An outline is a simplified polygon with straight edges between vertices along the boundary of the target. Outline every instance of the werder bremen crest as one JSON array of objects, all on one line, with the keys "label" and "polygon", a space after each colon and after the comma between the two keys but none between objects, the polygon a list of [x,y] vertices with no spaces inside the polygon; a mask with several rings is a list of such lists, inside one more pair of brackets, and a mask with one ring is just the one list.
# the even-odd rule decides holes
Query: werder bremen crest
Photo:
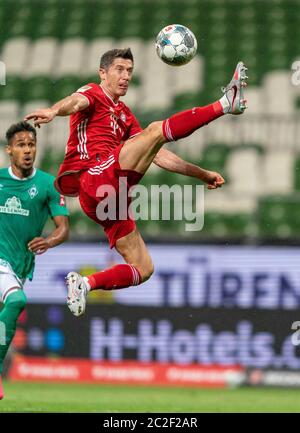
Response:
[{"label": "werder bremen crest", "polygon": [[0,206],[0,213],[15,214],[21,215],[24,216],[29,216],[29,210],[23,209],[22,206],[20,199],[14,196],[11,198],[7,199],[5,204],[4,206]]},{"label": "werder bremen crest", "polygon": [[31,199],[33,199],[38,193],[38,191],[36,185],[33,185],[28,191],[29,194]]}]

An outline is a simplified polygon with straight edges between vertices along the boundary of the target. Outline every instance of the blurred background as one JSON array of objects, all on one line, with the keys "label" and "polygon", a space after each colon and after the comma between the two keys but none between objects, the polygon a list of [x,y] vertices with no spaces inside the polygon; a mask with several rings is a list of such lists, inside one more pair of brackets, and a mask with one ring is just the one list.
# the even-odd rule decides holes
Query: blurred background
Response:
[{"label": "blurred background", "polygon": [[[71,243],[38,257],[35,280],[26,286],[31,303],[21,322],[14,350],[27,355],[92,359],[96,361],[131,361],[203,367],[214,366],[225,368],[223,383],[262,383],[268,372],[276,372],[274,384],[284,381],[290,371],[297,373],[300,367],[300,355],[291,342],[291,327],[300,305],[299,245],[300,235],[299,215],[300,211],[300,83],[295,82],[295,61],[300,60],[300,2],[296,0],[85,0],[14,0],[0,0],[0,60],[6,64],[6,85],[0,87],[0,138],[3,143],[7,127],[33,109],[51,104],[89,82],[96,81],[100,56],[107,50],[116,47],[131,47],[135,58],[135,70],[132,85],[124,101],[130,106],[143,126],[152,121],[162,119],[177,111],[212,102],[220,97],[222,88],[231,78],[237,61],[243,60],[248,68],[249,84],[246,92],[249,108],[243,116],[226,116],[199,130],[190,137],[168,146],[181,156],[210,170],[218,171],[226,178],[226,185],[221,190],[205,192],[205,221],[203,231],[185,232],[182,222],[143,221],[139,225],[150,246],[156,268],[155,276],[141,287],[112,293],[97,293],[91,297],[88,312],[79,325],[64,308],[65,291],[63,276],[71,269],[89,273],[117,262],[119,257],[110,251],[98,226],[83,216],[77,200],[68,199],[71,216]],[[188,65],[177,68],[161,63],[155,52],[155,37],[162,28],[171,23],[180,23],[190,28],[198,39],[198,54]],[[38,131],[38,167],[55,174],[63,157],[68,135],[68,118],[59,118]],[[144,185],[197,183],[152,167],[143,180]],[[168,375],[170,381],[199,384],[196,378],[182,379],[182,370]],[[8,163],[2,146],[0,150],[1,167]],[[75,329],[82,337],[78,343],[71,340]],[[23,366],[24,377],[32,373]],[[291,382],[299,384],[300,375]],[[227,366],[234,367],[228,376]]]}]

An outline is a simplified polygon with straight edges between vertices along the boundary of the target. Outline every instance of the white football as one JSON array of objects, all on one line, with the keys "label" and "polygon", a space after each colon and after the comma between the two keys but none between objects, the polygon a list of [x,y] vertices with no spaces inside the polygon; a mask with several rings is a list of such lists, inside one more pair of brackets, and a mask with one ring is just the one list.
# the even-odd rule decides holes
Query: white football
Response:
[{"label": "white football", "polygon": [[195,56],[197,49],[197,41],[195,36],[191,30],[184,26],[179,24],[173,24],[167,26],[160,31],[156,38],[156,51],[160,59],[169,65],[176,66],[180,66],[188,63]]}]

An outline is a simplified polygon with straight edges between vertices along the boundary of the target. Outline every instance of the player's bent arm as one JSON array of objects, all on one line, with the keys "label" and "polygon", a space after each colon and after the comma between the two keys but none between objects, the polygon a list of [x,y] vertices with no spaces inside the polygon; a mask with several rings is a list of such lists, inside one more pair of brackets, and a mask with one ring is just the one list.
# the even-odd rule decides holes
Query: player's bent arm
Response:
[{"label": "player's bent arm", "polygon": [[62,216],[57,216],[53,217],[54,222],[56,227],[55,229],[46,239],[50,246],[50,248],[54,247],[64,242],[68,239],[69,235],[69,218],[66,216],[64,216],[60,215]]},{"label": "player's bent arm", "polygon": [[83,110],[89,106],[89,100],[85,96],[78,93],[75,93],[70,96],[68,96],[55,104],[50,108],[56,113],[56,116],[65,116],[70,115]]},{"label": "player's bent arm", "polygon": [[69,233],[69,221],[68,217],[64,216],[54,216],[53,219],[56,227],[52,233],[46,238],[41,237],[37,237],[28,243],[29,250],[36,254],[41,254],[45,252],[50,248],[52,248],[64,242],[68,239]]},{"label": "player's bent arm", "polygon": [[181,158],[177,155],[167,149],[161,148],[155,157],[153,161],[156,165],[168,171],[196,178],[208,184],[208,189],[214,189],[223,185],[225,182],[223,178],[220,174],[202,168],[186,161]]},{"label": "player's bent arm", "polygon": [[59,101],[50,108],[39,109],[25,116],[24,120],[27,121],[34,118],[34,125],[38,126],[44,123],[48,123],[53,120],[57,116],[67,116],[83,110],[89,106],[89,100],[85,96],[78,93],[75,93]]}]

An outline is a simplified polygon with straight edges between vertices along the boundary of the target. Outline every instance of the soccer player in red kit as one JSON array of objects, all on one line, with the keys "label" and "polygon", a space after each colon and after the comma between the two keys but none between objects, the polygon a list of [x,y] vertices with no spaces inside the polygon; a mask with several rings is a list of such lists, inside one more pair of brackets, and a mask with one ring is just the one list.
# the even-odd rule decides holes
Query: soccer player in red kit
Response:
[{"label": "soccer player in red kit", "polygon": [[152,162],[166,170],[197,178],[206,183],[211,190],[222,186],[224,180],[220,174],[205,170],[193,164],[186,162],[169,150],[162,148],[163,144],[186,137],[199,128],[227,113],[242,114],[246,108],[243,90],[246,85],[246,68],[242,62],[238,63],[231,81],[223,90],[224,94],[220,100],[203,107],[198,107],[178,113],[163,121],[155,121],[143,130],[129,108],[119,99],[126,94],[132,76],[134,63],[130,48],[110,50],[101,57],[99,73],[101,84],[91,83],[82,87],[50,108],[36,110],[26,116],[25,120],[33,119],[36,126],[52,121],[57,116],[70,116],[70,134],[65,158],[61,166],[55,183],[58,191],[67,196],[79,196],[81,207],[86,214],[103,227],[111,247],[115,247],[124,259],[126,264],[120,264],[84,278],[76,272],[70,272],[67,277],[68,295],[68,305],[73,315],[80,316],[85,312],[87,291],[98,289],[108,290],[119,289],[140,284],[149,279],[153,272],[153,264],[147,248],[132,218],[98,220],[97,207],[104,197],[97,195],[97,189],[103,185],[111,185],[118,196],[120,178],[126,179],[128,189],[138,183]]}]

